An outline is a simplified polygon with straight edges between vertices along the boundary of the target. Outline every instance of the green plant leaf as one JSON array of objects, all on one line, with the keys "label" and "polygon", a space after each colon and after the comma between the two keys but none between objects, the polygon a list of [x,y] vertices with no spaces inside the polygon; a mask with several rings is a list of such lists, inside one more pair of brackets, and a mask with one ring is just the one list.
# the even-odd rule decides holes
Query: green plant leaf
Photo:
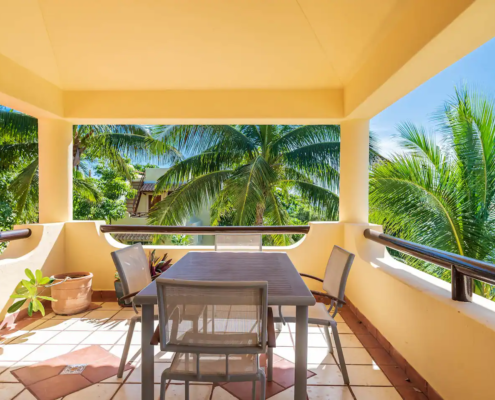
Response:
[{"label": "green plant leaf", "polygon": [[31,282],[28,281],[23,279],[21,282],[24,287],[29,291],[30,291],[33,286]]},{"label": "green plant leaf", "polygon": [[20,309],[24,303],[25,303],[27,299],[24,299],[24,300],[16,302],[11,305],[8,310],[8,313],[13,313]]},{"label": "green plant leaf", "polygon": [[33,298],[30,304],[31,306],[32,304],[32,310],[35,312],[39,311],[38,310],[38,305],[39,301],[35,298]]},{"label": "green plant leaf", "polygon": [[25,271],[26,276],[31,280],[35,280],[35,277],[31,270],[30,270],[26,268]]},{"label": "green plant leaf", "polygon": [[31,301],[28,306],[28,315],[31,316],[32,316],[33,312],[33,301]]},{"label": "green plant leaf", "polygon": [[37,296],[37,298],[38,298],[50,301],[54,301],[54,302],[58,301],[58,300],[52,297],[46,296]]},{"label": "green plant leaf", "polygon": [[41,312],[42,316],[45,316],[45,310],[43,305],[38,299],[34,299],[35,304],[37,308],[37,310]]},{"label": "green plant leaf", "polygon": [[27,289],[20,284],[21,286],[17,288],[16,287],[15,293],[21,295],[26,294],[28,293],[28,289]]},{"label": "green plant leaf", "polygon": [[39,282],[38,280],[38,284],[41,285],[45,285],[50,283],[50,278],[48,277],[43,277]]},{"label": "green plant leaf", "polygon": [[13,299],[23,298],[27,298],[30,296],[26,294],[14,294],[9,297]]},{"label": "green plant leaf", "polygon": [[38,283],[38,285],[43,278],[43,275],[41,270],[36,270],[35,272],[36,280]]}]

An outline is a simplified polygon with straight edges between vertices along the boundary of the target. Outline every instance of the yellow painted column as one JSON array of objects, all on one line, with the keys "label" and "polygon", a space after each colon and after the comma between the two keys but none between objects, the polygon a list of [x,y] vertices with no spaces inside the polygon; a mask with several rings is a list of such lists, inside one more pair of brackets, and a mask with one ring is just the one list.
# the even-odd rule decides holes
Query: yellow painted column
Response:
[{"label": "yellow painted column", "polygon": [[340,166],[340,187],[339,218],[340,222],[361,223],[368,223],[369,204],[368,200],[369,188],[369,120],[349,120],[341,123],[341,143]]},{"label": "yellow painted column", "polygon": [[39,154],[39,219],[40,223],[44,223],[63,222],[72,220],[72,192],[73,188],[72,179],[72,165],[73,151],[72,124],[64,120],[48,119],[38,119],[38,126]]}]

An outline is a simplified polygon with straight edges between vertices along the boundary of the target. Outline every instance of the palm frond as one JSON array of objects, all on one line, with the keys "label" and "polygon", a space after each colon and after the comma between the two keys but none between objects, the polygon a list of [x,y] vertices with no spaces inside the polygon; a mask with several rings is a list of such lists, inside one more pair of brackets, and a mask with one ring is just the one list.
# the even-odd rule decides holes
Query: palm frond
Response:
[{"label": "palm frond", "polygon": [[153,225],[182,225],[191,216],[212,201],[218,195],[222,188],[223,183],[232,175],[232,171],[227,170],[225,171],[217,171],[202,175],[195,178],[180,187],[155,205],[150,212],[148,222]]},{"label": "palm frond", "polygon": [[74,176],[73,181],[73,193],[80,198],[85,199],[92,202],[96,202],[100,200],[101,194],[99,190],[94,183],[92,179],[87,179],[82,177],[78,177]]},{"label": "palm frond", "polygon": [[278,153],[282,151],[290,151],[300,147],[323,142],[331,142],[340,141],[340,126],[336,125],[308,125],[296,127],[285,134],[273,142],[271,146],[273,152]]},{"label": "palm frond", "polygon": [[21,143],[28,141],[37,141],[37,132],[38,124],[37,119],[21,113],[15,112],[13,110],[9,111],[0,110],[0,135],[2,138],[7,136]]},{"label": "palm frond", "polygon": [[325,218],[329,221],[333,221],[338,220],[339,199],[338,195],[333,192],[332,191],[317,185],[303,181],[288,181],[292,185],[292,189],[312,206],[317,213]]},{"label": "palm frond", "polygon": [[33,161],[18,174],[9,186],[9,190],[11,190],[15,199],[17,203],[17,211],[18,219],[24,211],[26,204],[29,200],[28,198],[32,193],[32,184],[37,180],[38,168],[38,158]]},{"label": "palm frond", "polygon": [[185,149],[190,154],[195,155],[207,150],[215,146],[219,146],[226,151],[233,152],[243,152],[251,154],[255,151],[256,147],[254,142],[240,131],[232,126],[226,125],[173,125],[167,126],[163,125],[159,125],[153,128],[153,137],[176,148],[183,153]]},{"label": "palm frond", "polygon": [[29,143],[0,144],[0,168],[7,168],[10,166],[25,162],[26,161],[30,161],[37,157],[38,153],[38,143],[34,142]]},{"label": "palm frond", "polygon": [[256,217],[259,207],[264,207],[266,190],[273,182],[276,178],[276,174],[271,167],[262,156],[258,156],[251,162],[237,169],[233,174],[226,184],[226,191],[236,198],[234,205],[236,211],[235,222],[236,225],[252,225],[256,222]]}]

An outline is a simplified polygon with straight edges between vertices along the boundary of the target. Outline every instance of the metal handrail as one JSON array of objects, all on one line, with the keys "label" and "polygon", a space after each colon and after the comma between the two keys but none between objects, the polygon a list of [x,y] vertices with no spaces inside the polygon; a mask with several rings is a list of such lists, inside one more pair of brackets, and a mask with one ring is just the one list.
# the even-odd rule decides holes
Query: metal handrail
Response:
[{"label": "metal handrail", "polygon": [[128,225],[101,225],[100,230],[104,233],[136,233],[159,234],[181,234],[204,235],[213,235],[222,233],[245,234],[306,234],[309,232],[310,227],[306,225],[302,226],[198,226],[160,226],[148,225],[144,226]]},{"label": "metal handrail", "polygon": [[26,228],[27,229],[20,229],[9,231],[4,231],[0,232],[0,242],[5,242],[22,239],[30,237],[32,233],[30,229]]},{"label": "metal handrail", "polygon": [[398,238],[369,229],[365,229],[364,234],[366,238],[383,245],[423,260],[451,270],[452,274],[452,299],[459,301],[472,301],[473,285],[472,279],[474,279],[491,284],[495,284],[495,265],[489,263],[422,245]]}]

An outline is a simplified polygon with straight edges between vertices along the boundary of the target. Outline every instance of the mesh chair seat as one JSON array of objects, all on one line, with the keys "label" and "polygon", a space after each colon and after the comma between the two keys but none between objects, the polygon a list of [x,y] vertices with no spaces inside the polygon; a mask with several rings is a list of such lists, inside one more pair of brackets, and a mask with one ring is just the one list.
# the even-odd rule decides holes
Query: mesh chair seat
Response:
[{"label": "mesh chair seat", "polygon": [[[308,307],[308,322],[314,324],[326,325],[330,325],[335,322],[331,315],[328,312],[324,304],[322,303],[317,303],[313,306]],[[290,322],[295,322],[296,318],[296,307],[292,306],[282,306],[282,313],[285,321]],[[281,320],[278,307],[272,307],[274,316],[274,320],[277,322],[281,322]]]},{"label": "mesh chair seat", "polygon": [[[227,375],[226,366],[226,356],[222,354],[200,354],[199,364],[199,368],[201,376],[223,376]],[[253,354],[243,355],[234,354],[229,356],[228,375],[239,375],[254,374],[258,371],[257,359],[257,355]],[[170,369],[171,374],[184,375],[197,375],[197,355],[188,353],[176,353],[173,359]]]},{"label": "mesh chair seat", "polygon": [[259,338],[257,333],[238,333],[210,334],[187,332],[181,339],[178,344],[186,346],[224,347],[226,346],[231,347],[244,347],[249,346],[251,347],[259,345]]}]

